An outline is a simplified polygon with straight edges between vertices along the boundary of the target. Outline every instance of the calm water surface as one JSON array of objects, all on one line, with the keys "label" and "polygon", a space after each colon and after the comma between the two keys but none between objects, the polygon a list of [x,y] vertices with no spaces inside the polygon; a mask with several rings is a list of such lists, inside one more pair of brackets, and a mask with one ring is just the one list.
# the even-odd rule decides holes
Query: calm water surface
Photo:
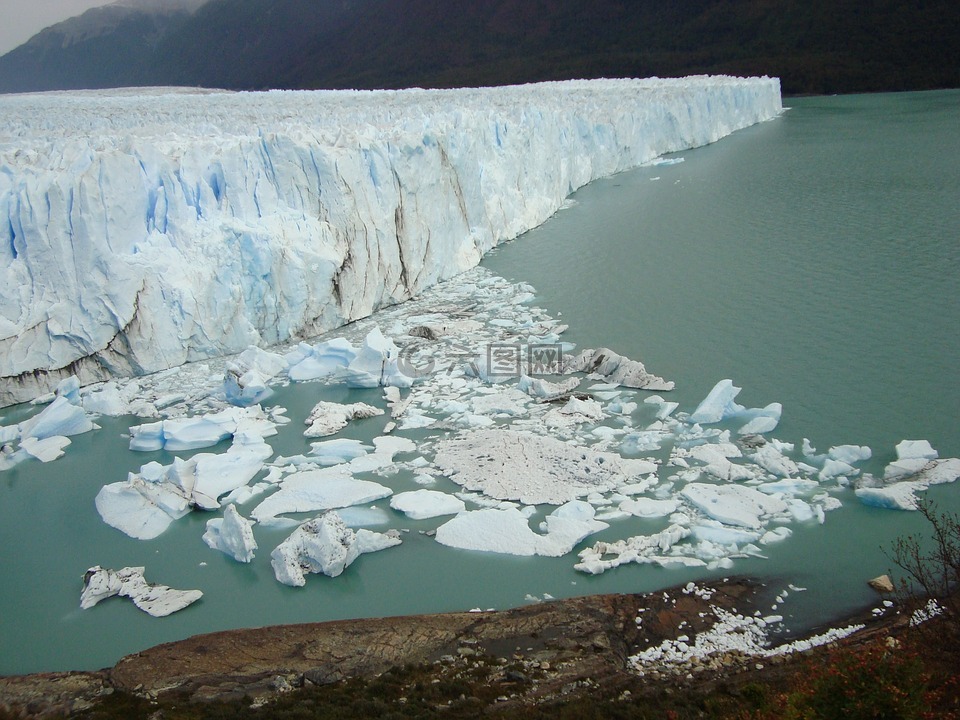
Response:
[{"label": "calm water surface", "polygon": [[[930,93],[795,99],[784,116],[683,156],[682,164],[645,168],[594,183],[575,194],[576,205],[486,259],[491,271],[535,285],[539,304],[571,325],[567,338],[583,347],[604,345],[645,362],[650,370],[678,382],[672,398],[690,411],[718,379],[729,377],[744,388],[739,400],[753,407],[782,401],[785,415],[775,437],[798,443],[806,436],[821,450],[843,443],[868,444],[876,456],[867,469],[880,472],[902,438],[926,438],[945,456],[960,456],[957,416],[960,408],[960,305],[955,282],[960,247],[960,91]],[[130,421],[103,419],[101,431],[74,438],[66,457],[49,465],[28,462],[0,476],[0,673],[103,667],[143,647],[217,629],[342,618],[521,605],[527,593],[560,597],[598,592],[641,592],[720,573],[627,566],[594,578],[572,571],[574,559],[517,558],[453,551],[416,532],[440,524],[393,515],[390,527],[408,528],[402,548],[362,557],[340,578],[312,577],[301,590],[274,582],[268,553],[289,531],[257,529],[260,551],[252,566],[240,565],[201,544],[206,515],[187,516],[154,542],[133,541],[102,523],[92,503],[98,489],[153,459],[170,462],[164,453],[131,454],[122,435]],[[778,610],[797,631],[876,601],[863,581],[891,567],[882,550],[900,533],[922,529],[915,514],[866,508],[848,493],[823,527],[794,526],[794,537],[768,549],[769,558],[738,561],[733,572],[767,578],[776,593],[788,582],[808,589],[791,596]],[[79,610],[80,579],[86,567],[146,565],[148,580],[205,591],[203,601],[169,618],[152,619],[124,601],[109,601],[88,612]],[[305,451],[301,420],[318,399],[374,401],[380,394],[304,385],[276,394],[294,422],[270,442],[280,455]],[[380,434],[386,419],[372,417],[343,431],[364,440]],[[941,505],[960,511],[960,486],[945,486],[930,492]],[[615,526],[595,540],[644,532],[640,520],[627,532]],[[402,474],[389,481],[397,491],[414,488],[412,479]],[[1,411],[0,424],[16,422],[21,409]]]}]

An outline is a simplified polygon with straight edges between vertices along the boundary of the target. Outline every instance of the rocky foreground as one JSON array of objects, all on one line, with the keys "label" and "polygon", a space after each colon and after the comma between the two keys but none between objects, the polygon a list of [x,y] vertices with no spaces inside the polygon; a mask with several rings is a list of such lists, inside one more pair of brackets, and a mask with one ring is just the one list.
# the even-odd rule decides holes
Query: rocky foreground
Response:
[{"label": "rocky foreground", "polygon": [[[724,617],[754,617],[765,588],[748,581],[735,580],[694,588],[690,586],[643,595],[603,595],[548,602],[497,612],[473,612],[270,627],[220,632],[162,645],[122,659],[112,668],[96,672],[62,673],[0,678],[0,717],[113,716],[102,712],[123,697],[125,710],[118,716],[168,718],[172,708],[228,706],[262,710],[270,718],[270,708],[301,695],[313,705],[318,697],[394,674],[398,683],[406,676],[410,691],[393,699],[399,706],[431,699],[430,711],[471,707],[478,713],[563,703],[596,694],[625,699],[649,687],[707,687],[776,672],[809,646],[793,641],[796,651],[760,657],[741,641],[705,648],[697,639],[716,631]],[[893,612],[884,617],[872,616],[843,642],[861,642],[906,625],[905,619]],[[642,657],[657,657],[659,661],[642,663]]]}]

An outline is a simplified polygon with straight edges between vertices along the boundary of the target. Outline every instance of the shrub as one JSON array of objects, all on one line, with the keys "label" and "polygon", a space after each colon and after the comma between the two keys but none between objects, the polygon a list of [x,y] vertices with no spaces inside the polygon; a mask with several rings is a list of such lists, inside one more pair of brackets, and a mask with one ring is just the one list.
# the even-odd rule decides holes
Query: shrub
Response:
[{"label": "shrub", "polygon": [[897,598],[903,608],[914,613],[915,619],[924,620],[935,614],[941,615],[936,623],[916,622],[918,633],[930,648],[949,656],[960,654],[960,545],[960,518],[955,514],[938,512],[934,504],[925,498],[918,501],[918,510],[930,525],[931,537],[925,539],[912,535],[899,538],[894,542],[892,560],[905,574],[897,584]]},{"label": "shrub", "polygon": [[792,720],[908,720],[924,718],[930,709],[927,687],[929,681],[919,657],[903,649],[892,649],[879,642],[866,646],[835,650],[811,665],[810,673],[802,674],[799,684],[787,695],[783,717]]}]

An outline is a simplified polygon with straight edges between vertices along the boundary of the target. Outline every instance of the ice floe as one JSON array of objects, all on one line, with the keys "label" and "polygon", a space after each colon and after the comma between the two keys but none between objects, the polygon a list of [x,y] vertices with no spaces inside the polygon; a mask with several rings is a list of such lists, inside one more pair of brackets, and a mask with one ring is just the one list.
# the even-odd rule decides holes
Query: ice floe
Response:
[{"label": "ice floe", "polygon": [[326,510],[364,504],[392,495],[393,491],[388,487],[372,481],[355,479],[349,470],[340,465],[316,470],[306,470],[289,475],[281,483],[279,490],[261,502],[251,513],[251,517],[259,522],[282,514]]},{"label": "ice floe", "polygon": [[395,533],[382,534],[362,529],[355,532],[347,526],[336,512],[331,511],[302,524],[271,553],[271,563],[277,580],[286,585],[297,587],[305,585],[307,573],[320,573],[337,578],[360,554],[378,551],[401,544],[399,536]]},{"label": "ice floe", "polygon": [[346,426],[353,419],[374,417],[385,414],[383,410],[362,402],[346,404],[324,401],[320,401],[314,407],[304,423],[309,426],[303,433],[305,437],[322,437],[334,434]]},{"label": "ice floe", "polygon": [[266,351],[256,346],[252,346],[235,358],[226,362],[224,382],[224,392],[227,402],[233,405],[247,407],[264,401],[273,393],[268,384],[270,380],[288,368],[287,361],[280,355]]},{"label": "ice floe", "polygon": [[152,451],[164,449],[171,452],[188,451],[212,446],[240,433],[255,433],[262,437],[268,437],[276,433],[276,423],[268,418],[260,406],[256,405],[248,408],[227,408],[215,413],[157,421],[130,427],[130,449],[136,451]]},{"label": "ice floe", "polygon": [[567,554],[582,540],[589,535],[610,527],[607,523],[595,520],[592,506],[586,503],[564,504],[544,519],[541,529],[543,534],[536,533],[530,528],[527,516],[516,508],[489,508],[461,513],[437,528],[436,539],[440,544],[455,548],[524,556],[535,555],[557,557]]},{"label": "ice floe", "polygon": [[218,550],[232,557],[239,562],[248,563],[254,558],[254,554],[258,546],[254,536],[251,522],[241,516],[234,505],[230,504],[224,508],[223,517],[208,520],[202,540],[213,549]]},{"label": "ice floe", "polygon": [[571,446],[550,437],[508,430],[479,430],[437,442],[435,464],[455,482],[469,490],[478,490],[491,497],[504,500],[517,500],[526,504],[560,504],[599,491],[610,490],[650,470],[646,465],[637,466],[613,453],[598,452],[587,447]]},{"label": "ice floe", "polygon": [[465,510],[465,504],[461,499],[449,494],[431,490],[422,489],[395,494],[390,501],[390,506],[406,515],[412,519],[419,520],[448,515],[456,514]]},{"label": "ice floe", "polygon": [[89,568],[84,576],[84,586],[81,596],[81,608],[88,609],[105,599],[116,596],[130,598],[138,608],[155,617],[163,617],[187,607],[201,598],[203,594],[200,590],[176,590],[163,585],[151,585],[144,578],[144,567],[126,567],[116,571],[102,568],[100,565]]},{"label": "ice floe", "polygon": [[598,375],[610,382],[633,388],[639,388],[656,391],[668,391],[674,389],[674,383],[647,372],[642,362],[626,358],[606,348],[583,350],[580,354],[566,361],[565,368],[566,373],[579,372]]},{"label": "ice floe", "polygon": [[139,473],[130,473],[126,481],[104,485],[95,498],[96,507],[104,522],[132,537],[140,539],[152,539],[164,532],[173,521],[186,515],[195,507],[211,510],[220,507],[219,497],[236,489],[245,486],[262,470],[264,462],[274,451],[258,436],[238,435],[227,452],[220,454],[199,453],[187,460],[177,458],[167,467],[153,461],[143,466]]}]

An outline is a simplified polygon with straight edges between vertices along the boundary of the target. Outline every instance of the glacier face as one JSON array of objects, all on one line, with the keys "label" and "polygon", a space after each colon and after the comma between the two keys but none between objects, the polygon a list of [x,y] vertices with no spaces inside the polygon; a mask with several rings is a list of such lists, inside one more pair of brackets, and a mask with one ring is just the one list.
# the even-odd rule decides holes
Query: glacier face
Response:
[{"label": "glacier face", "polygon": [[488,249],[544,222],[572,191],[592,180],[640,165],[664,153],[710,143],[731,132],[777,115],[782,109],[777,78],[694,77],[679,79],[577,81],[488,89],[231,93],[159,89],[0,96],[0,405],[31,399],[74,373],[85,384],[114,376],[148,373],[195,360],[318,334],[405,299],[478,263]]}]

